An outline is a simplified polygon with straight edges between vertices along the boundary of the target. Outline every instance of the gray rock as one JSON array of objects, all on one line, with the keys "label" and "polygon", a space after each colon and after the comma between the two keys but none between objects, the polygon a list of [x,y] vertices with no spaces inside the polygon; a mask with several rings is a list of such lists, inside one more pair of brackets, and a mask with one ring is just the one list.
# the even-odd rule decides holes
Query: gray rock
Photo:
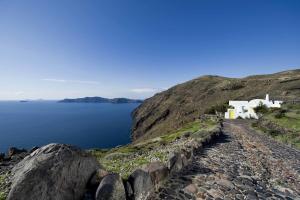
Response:
[{"label": "gray rock", "polygon": [[81,199],[84,194],[86,185],[94,172],[100,167],[96,159],[89,154],[73,146],[61,144],[50,144],[38,149],[26,157],[13,168],[12,171],[13,176],[11,180],[12,184],[11,190],[8,197],[8,200],[41,200],[39,199],[48,200],[74,200]]},{"label": "gray rock", "polygon": [[172,152],[169,156],[168,167],[171,172],[176,172],[180,171],[183,167],[183,165],[182,158],[180,153],[176,153]]},{"label": "gray rock", "polygon": [[134,195],[135,200],[143,200],[147,198],[150,194],[153,189],[153,184],[149,173],[142,169],[137,169],[129,176],[128,180],[130,183],[133,189]]},{"label": "gray rock", "polygon": [[187,160],[191,160],[192,158],[192,151],[194,151],[190,148],[185,148],[181,150],[181,151],[185,156],[187,159]]},{"label": "gray rock", "polygon": [[160,162],[152,162],[144,168],[150,175],[152,182],[155,186],[158,186],[160,182],[161,182],[168,176],[169,172],[168,168],[162,163]]},{"label": "gray rock", "polygon": [[185,154],[181,154],[180,157],[181,155],[182,167],[183,167],[187,166],[189,163],[189,161]]},{"label": "gray rock", "polygon": [[197,154],[197,151],[200,151],[203,147],[202,143],[198,141],[194,140],[196,141],[193,141],[191,145],[192,151],[192,157]]},{"label": "gray rock", "polygon": [[97,190],[95,199],[98,200],[126,200],[126,198],[125,189],[121,178],[119,174],[109,174],[103,178]]},{"label": "gray rock", "polygon": [[229,189],[230,190],[234,188],[234,184],[233,186],[232,182],[228,181],[230,180],[221,179],[217,181],[217,184]]},{"label": "gray rock", "polygon": [[195,184],[190,184],[188,185],[183,189],[185,192],[191,194],[189,193],[193,194],[196,194],[198,190]]}]

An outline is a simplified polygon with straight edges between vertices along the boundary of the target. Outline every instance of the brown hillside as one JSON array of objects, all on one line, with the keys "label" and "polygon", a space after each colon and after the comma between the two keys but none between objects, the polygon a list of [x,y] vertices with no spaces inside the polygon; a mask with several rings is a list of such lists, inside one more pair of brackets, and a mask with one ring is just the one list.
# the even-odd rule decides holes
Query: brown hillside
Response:
[{"label": "brown hillside", "polygon": [[255,98],[264,98],[266,93],[270,93],[270,99],[275,98],[279,100],[291,100],[300,98],[300,69],[271,74],[251,76],[239,79],[216,76],[203,76],[173,87],[163,92],[157,94],[143,102],[133,113],[132,137],[133,141],[146,139],[166,134],[171,131],[178,128],[184,123],[192,121],[213,106],[226,104],[230,100],[247,100]]}]

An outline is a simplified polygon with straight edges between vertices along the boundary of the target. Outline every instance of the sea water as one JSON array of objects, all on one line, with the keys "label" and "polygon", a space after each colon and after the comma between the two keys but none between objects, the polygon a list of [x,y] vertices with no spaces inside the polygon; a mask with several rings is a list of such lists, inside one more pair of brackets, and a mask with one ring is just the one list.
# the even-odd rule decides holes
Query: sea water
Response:
[{"label": "sea water", "polygon": [[130,141],[131,113],[139,104],[132,103],[126,104],[96,103],[59,103],[55,101],[36,101],[26,102],[2,101],[0,104],[0,152],[6,152],[8,148],[12,146],[16,147],[29,149],[35,146],[42,146],[51,143],[64,143],[78,146],[85,149],[94,148],[108,148],[129,143]]}]

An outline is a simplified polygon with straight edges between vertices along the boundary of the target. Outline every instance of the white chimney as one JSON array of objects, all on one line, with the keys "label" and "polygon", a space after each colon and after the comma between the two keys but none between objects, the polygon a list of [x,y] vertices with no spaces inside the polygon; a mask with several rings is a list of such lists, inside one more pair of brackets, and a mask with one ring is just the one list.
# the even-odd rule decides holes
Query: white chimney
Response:
[{"label": "white chimney", "polygon": [[266,94],[266,99],[264,100],[269,101],[269,94]]}]

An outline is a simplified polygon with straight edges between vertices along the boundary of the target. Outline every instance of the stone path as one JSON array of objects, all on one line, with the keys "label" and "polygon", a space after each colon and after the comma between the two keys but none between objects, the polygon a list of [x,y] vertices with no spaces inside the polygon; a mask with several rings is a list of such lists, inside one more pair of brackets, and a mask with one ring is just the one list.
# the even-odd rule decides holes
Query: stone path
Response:
[{"label": "stone path", "polygon": [[173,174],[170,178],[158,191],[148,198],[152,200],[169,199],[183,200],[192,199],[200,200],[201,199],[296,199],[300,199],[300,152],[294,149],[278,143],[264,135],[256,133],[244,121],[224,121],[224,133],[217,141],[206,148],[202,152],[198,152],[193,162],[179,173]]}]

